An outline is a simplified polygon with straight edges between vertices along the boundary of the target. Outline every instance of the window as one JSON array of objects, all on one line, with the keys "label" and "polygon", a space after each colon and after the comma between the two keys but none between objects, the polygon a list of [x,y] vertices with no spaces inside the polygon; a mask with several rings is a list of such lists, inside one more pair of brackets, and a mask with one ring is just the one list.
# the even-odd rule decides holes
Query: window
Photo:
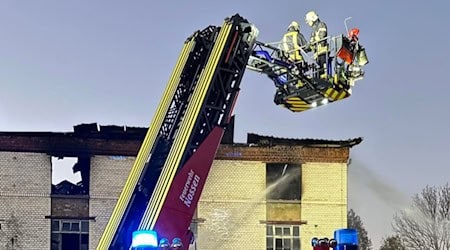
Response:
[{"label": "window", "polygon": [[89,184],[90,162],[90,157],[52,157],[52,191],[51,191],[53,195],[85,195],[89,194]]},{"label": "window", "polygon": [[57,220],[55,219],[51,221],[51,250],[88,250],[89,232],[89,222],[84,220]]},{"label": "window", "polygon": [[297,225],[267,225],[266,230],[266,250],[300,250],[300,227]]},{"label": "window", "polygon": [[300,166],[299,164],[272,163],[271,163],[266,165],[266,184],[268,192],[267,193],[267,200],[300,200],[301,189]]}]

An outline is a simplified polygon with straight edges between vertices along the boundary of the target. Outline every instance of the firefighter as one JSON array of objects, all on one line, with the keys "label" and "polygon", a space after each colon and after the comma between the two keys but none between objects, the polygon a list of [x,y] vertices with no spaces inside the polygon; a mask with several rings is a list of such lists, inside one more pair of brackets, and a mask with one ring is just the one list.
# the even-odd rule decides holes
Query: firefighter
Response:
[{"label": "firefighter", "polygon": [[[291,71],[294,75],[303,74],[303,73],[307,68],[306,64],[302,55],[302,47],[306,46],[307,42],[304,36],[300,31],[300,26],[298,22],[292,21],[288,27],[287,31],[284,35],[281,42],[281,49],[283,54],[282,58],[295,63]],[[290,75],[288,74],[286,79],[290,82],[289,86],[285,84],[283,87],[289,92],[295,90],[304,84],[299,80],[295,82],[291,82]],[[291,90],[288,90],[291,86]]]},{"label": "firefighter", "polygon": [[327,76],[326,70],[327,68],[328,44],[326,40],[327,35],[327,28],[326,24],[319,19],[319,17],[315,11],[309,11],[305,16],[305,20],[308,25],[312,28],[312,31],[310,39],[310,43],[311,49],[314,53],[314,58],[318,65],[318,76],[325,79]]},{"label": "firefighter", "polygon": [[282,39],[281,46],[285,56],[290,60],[296,63],[301,63],[304,61],[303,58],[301,51],[301,47],[306,46],[307,42],[303,35],[300,31],[300,26],[298,22],[294,21],[292,21]]}]

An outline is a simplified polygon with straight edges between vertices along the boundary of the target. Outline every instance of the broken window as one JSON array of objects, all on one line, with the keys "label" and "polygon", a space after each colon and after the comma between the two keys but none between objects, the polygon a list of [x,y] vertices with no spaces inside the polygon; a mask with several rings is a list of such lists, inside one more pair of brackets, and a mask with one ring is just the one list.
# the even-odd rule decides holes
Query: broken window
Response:
[{"label": "broken window", "polygon": [[89,221],[85,220],[64,220],[52,219],[51,222],[51,250],[88,250],[89,232]]},{"label": "broken window", "polygon": [[52,194],[73,195],[84,195],[89,194],[89,183],[90,161],[90,157],[52,157]]},{"label": "broken window", "polygon": [[266,192],[267,190],[266,199],[269,200],[300,200],[301,192],[301,182],[300,173],[301,173],[299,164],[275,163],[267,163],[266,166]]}]

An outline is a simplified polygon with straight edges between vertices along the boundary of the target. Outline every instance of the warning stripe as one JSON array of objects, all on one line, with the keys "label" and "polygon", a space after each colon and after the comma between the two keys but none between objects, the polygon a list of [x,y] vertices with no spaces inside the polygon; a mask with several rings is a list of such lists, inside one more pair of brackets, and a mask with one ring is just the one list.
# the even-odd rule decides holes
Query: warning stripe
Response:
[{"label": "warning stripe", "polygon": [[299,112],[304,111],[310,108],[308,107],[289,107],[290,110],[295,112]]},{"label": "warning stripe", "polygon": [[344,90],[339,90],[339,91],[332,88],[326,89],[325,96],[329,98],[333,101],[340,100],[345,98],[351,95],[346,91]]}]

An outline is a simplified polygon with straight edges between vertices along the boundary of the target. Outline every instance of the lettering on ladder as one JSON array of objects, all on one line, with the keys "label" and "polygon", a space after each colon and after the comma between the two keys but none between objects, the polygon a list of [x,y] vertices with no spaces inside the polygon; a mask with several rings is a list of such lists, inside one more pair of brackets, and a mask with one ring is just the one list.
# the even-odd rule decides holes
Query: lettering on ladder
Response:
[{"label": "lettering on ladder", "polygon": [[182,192],[179,197],[179,199],[183,202],[185,206],[190,207],[193,199],[194,199],[196,193],[197,187],[200,181],[200,177],[191,169],[188,174],[187,179]]}]

